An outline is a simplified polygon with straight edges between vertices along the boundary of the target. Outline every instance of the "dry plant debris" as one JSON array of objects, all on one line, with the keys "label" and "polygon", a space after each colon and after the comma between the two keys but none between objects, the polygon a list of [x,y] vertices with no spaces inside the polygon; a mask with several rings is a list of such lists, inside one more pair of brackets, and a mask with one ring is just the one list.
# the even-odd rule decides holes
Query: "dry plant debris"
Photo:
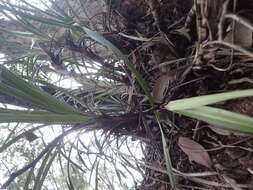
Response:
[{"label": "dry plant debris", "polygon": [[190,161],[194,161],[197,163],[207,167],[207,168],[211,169],[212,167],[212,162],[210,157],[208,153],[203,146],[196,142],[188,138],[184,137],[179,137],[178,144],[179,146],[183,151],[189,158]]},{"label": "dry plant debris", "polygon": [[[183,98],[221,92],[238,89],[248,89],[253,87],[252,77],[253,69],[252,37],[253,25],[253,2],[249,0],[240,1],[232,0],[188,0],[183,2],[178,0],[149,0],[137,1],[122,0],[125,9],[119,8],[111,10],[114,15],[114,23],[120,22],[121,29],[117,40],[122,39],[117,47],[128,54],[130,59],[152,89],[154,101],[159,109],[160,120],[169,144],[173,168],[185,174],[177,178],[178,189],[253,189],[253,181],[251,163],[252,138],[247,135],[242,135],[235,131],[224,131],[208,126],[204,123],[186,118],[159,108],[168,101]],[[128,100],[129,106],[128,110],[133,110],[137,102],[141,103],[143,126],[141,130],[146,138],[151,140],[146,146],[146,163],[165,171],[165,165],[162,150],[160,134],[152,114],[152,110],[145,105],[147,99],[143,98],[141,88],[130,78],[132,86]],[[158,189],[166,190],[170,188],[168,176],[159,172],[146,167],[144,182],[137,188],[141,190]],[[252,100],[247,98],[225,102],[216,106],[252,116],[253,107]],[[239,150],[243,153],[237,157],[230,156]],[[207,171],[216,172],[216,175],[204,175]],[[200,177],[196,177],[200,172],[205,173]],[[195,177],[190,177],[186,174],[190,173]],[[115,37],[110,39],[114,43]],[[232,166],[228,165],[228,161]]]},{"label": "dry plant debris", "polygon": [[[229,189],[253,189],[253,136],[244,136],[233,131],[228,133],[220,130],[218,131],[204,123],[171,113],[163,109],[163,105],[172,100],[233,90],[253,88],[253,51],[252,47],[253,15],[253,0],[126,0],[119,0],[112,4],[108,4],[108,8],[95,15],[92,15],[88,26],[92,29],[97,28],[102,35],[124,53],[146,81],[152,91],[155,104],[154,108],[150,107],[143,91],[127,67],[118,63],[116,67],[112,63],[104,61],[103,56],[110,60],[113,55],[108,49],[85,36],[81,41],[75,42],[68,38],[63,43],[63,47],[73,52],[77,55],[101,64],[102,69],[111,70],[119,75],[105,73],[107,79],[123,84],[119,91],[123,91],[121,98],[127,103],[126,107],[127,113],[110,117],[102,117],[98,127],[108,129],[109,133],[117,136],[128,135],[141,140],[145,143],[145,165],[140,165],[145,172],[143,183],[136,189],[143,190],[170,190],[170,186],[162,150],[161,136],[154,114],[154,110],[159,112],[160,122],[169,145],[172,165],[177,176],[177,189],[208,189],[212,190]],[[253,98],[246,98],[222,103],[215,106],[248,115],[253,117]],[[57,52],[57,45],[52,50],[48,48],[50,44],[39,44],[45,52],[56,64],[54,69],[62,63],[53,52]],[[63,67],[61,72],[65,75],[70,75],[80,80],[87,79],[87,77],[67,70]],[[56,41],[63,36],[67,37],[66,31],[59,29],[54,36]],[[97,75],[103,75],[104,73],[97,73]]]}]

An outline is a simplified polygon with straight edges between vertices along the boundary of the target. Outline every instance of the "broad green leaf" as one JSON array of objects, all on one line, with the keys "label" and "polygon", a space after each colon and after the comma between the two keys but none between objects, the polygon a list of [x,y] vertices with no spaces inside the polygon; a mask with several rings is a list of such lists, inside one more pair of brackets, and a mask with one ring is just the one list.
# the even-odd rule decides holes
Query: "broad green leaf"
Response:
[{"label": "broad green leaf", "polygon": [[229,92],[221,93],[217,94],[200,96],[196,97],[182,99],[169,102],[165,107],[167,109],[171,111],[175,111],[180,110],[195,108],[211,104],[232,99],[245,97],[249,96],[253,96],[253,89],[249,89],[251,90],[241,90]]},{"label": "broad green leaf", "polygon": [[218,127],[222,127],[228,129],[249,133],[253,133],[253,118],[245,115],[224,110],[219,108],[215,108],[207,106],[203,106],[199,107],[190,109],[178,110],[174,111],[174,112],[196,119],[201,120],[214,125]]}]

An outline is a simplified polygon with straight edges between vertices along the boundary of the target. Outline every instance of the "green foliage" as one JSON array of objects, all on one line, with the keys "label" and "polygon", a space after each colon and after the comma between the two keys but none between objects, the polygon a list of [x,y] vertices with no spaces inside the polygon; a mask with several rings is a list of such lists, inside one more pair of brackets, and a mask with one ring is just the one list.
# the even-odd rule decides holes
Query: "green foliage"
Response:
[{"label": "green foliage", "polygon": [[[136,78],[138,82],[142,88],[145,94],[148,98],[151,105],[153,106],[153,101],[151,93],[149,88],[143,77],[141,75],[136,69],[129,61],[125,55],[114,45],[106,39],[101,35],[94,31],[93,31],[86,27],[82,27],[78,25],[72,25],[74,26],[70,29],[73,31],[75,31],[74,33],[78,34],[80,31],[87,34],[88,36],[107,47],[115,54],[118,60],[119,61],[123,61],[124,63],[133,74]],[[79,37],[81,37],[80,35]]]},{"label": "green foliage", "polygon": [[169,110],[189,117],[207,122],[216,126],[248,133],[253,133],[253,118],[251,117],[236,113],[217,108],[213,108],[205,105],[207,105],[236,98],[239,98],[249,96],[253,96],[253,90],[241,90],[237,91],[216,94],[190,98],[179,100],[171,101],[164,107]]},{"label": "green foliage", "polygon": [[251,89],[247,90],[239,90],[231,92],[220,93],[211,95],[200,96],[196,97],[182,99],[169,102],[165,107],[169,110],[173,111],[176,110],[190,109],[215,103],[228,100],[237,98],[241,98],[249,96],[253,96],[253,90]]},{"label": "green foliage", "polygon": [[52,96],[51,96],[30,84],[19,77],[6,69],[2,66],[0,69],[0,76],[1,80],[0,85],[0,90],[5,93],[11,95],[18,97],[22,99],[43,109],[43,108],[49,111],[59,113],[80,113],[67,104],[58,100]]},{"label": "green foliage", "polygon": [[[5,57],[8,68],[1,67],[1,91],[33,105],[35,110],[0,109],[0,122],[13,122],[42,123],[50,125],[55,124],[62,124],[62,127],[56,126],[51,127],[59,133],[60,130],[65,131],[67,127],[72,127],[68,124],[85,123],[93,119],[90,113],[92,110],[94,116],[102,110],[106,113],[124,111],[123,106],[124,102],[119,98],[119,86],[113,87],[114,81],[104,80],[88,77],[79,81],[82,85],[82,89],[66,89],[51,84],[50,77],[41,77],[44,73],[42,65],[51,61],[43,55],[44,53],[39,46],[40,42],[49,42],[54,41],[53,34],[54,30],[64,27],[68,30],[73,28],[72,18],[65,14],[65,11],[52,2],[53,6],[47,10],[43,10],[33,6],[27,2],[26,7],[18,6],[12,6],[8,3],[3,5],[1,0],[0,4],[2,9],[15,16],[11,19],[23,30],[3,30],[1,31],[17,37],[32,39],[34,43],[31,48],[24,49],[28,52],[13,56]],[[81,136],[82,140],[76,141],[71,149],[65,141],[60,144],[54,144],[54,152],[48,151],[46,155],[38,162],[37,166],[17,178],[24,179],[18,185],[25,188],[42,189],[44,183],[48,184],[51,179],[53,184],[60,189],[83,189],[87,188],[88,184],[87,180],[92,173],[89,185],[105,189],[107,188],[105,178],[110,179],[112,175],[116,175],[125,185],[130,172],[124,169],[127,172],[108,173],[108,165],[112,164],[103,159],[113,152],[111,145],[107,147],[108,152],[103,152],[103,148],[99,144],[106,136],[106,134],[100,136],[93,142],[86,142],[87,136],[85,138],[73,129],[73,133],[78,133],[77,136]],[[26,130],[24,125],[22,131],[17,131],[17,135],[10,135],[0,149],[3,155],[7,153],[11,150],[15,150],[16,145],[25,141],[24,136]],[[100,72],[107,73],[112,76],[116,73],[111,70],[94,67],[95,63],[85,67],[80,60],[64,60],[64,64],[71,66],[71,69],[77,70],[81,73],[89,69]],[[34,84],[40,84],[50,86],[57,90],[55,96],[50,95],[35,86]],[[35,159],[36,156],[50,144],[47,140],[44,147],[37,148],[32,157],[31,154],[22,155],[26,158],[33,158],[27,164]],[[52,130],[47,126],[40,137],[41,138],[56,136],[56,134],[48,133],[47,130]],[[82,30],[80,36],[77,35],[76,43],[88,35]],[[54,174],[51,172],[57,164],[62,166],[62,171],[54,170]],[[100,154],[96,160],[100,160],[100,165],[95,164],[93,155]],[[48,33],[42,30],[45,25],[50,26],[50,32]],[[83,112],[77,109],[77,105],[81,105],[86,110]],[[30,131],[38,133],[39,129],[35,127]],[[66,103],[70,100],[74,102],[73,107]],[[90,30],[88,36],[93,37],[95,33]],[[120,171],[119,167],[123,167],[122,166],[115,166],[115,171]],[[11,171],[16,171],[21,167],[11,168]],[[17,186],[14,181],[9,187]],[[124,59],[122,52],[116,52]],[[121,186],[115,182],[116,189]],[[98,40],[104,39],[97,34]],[[9,68],[17,74],[10,72]],[[117,160],[111,160],[113,164]],[[121,165],[127,165],[125,161]],[[14,159],[17,155],[12,154]],[[22,43],[19,47],[22,50]],[[118,77],[122,75],[117,73]],[[84,95],[78,96],[84,92]],[[85,113],[89,111],[89,115]],[[89,167],[93,165],[97,167]],[[75,151],[74,155],[71,153]]]},{"label": "green foliage", "polygon": [[165,161],[167,171],[167,175],[169,176],[170,181],[171,189],[175,189],[176,187],[176,179],[174,174],[173,173],[173,168],[170,156],[169,148],[166,141],[163,130],[162,129],[161,124],[160,124],[158,116],[156,114],[156,118],[159,125],[159,127],[161,134],[163,149]]}]

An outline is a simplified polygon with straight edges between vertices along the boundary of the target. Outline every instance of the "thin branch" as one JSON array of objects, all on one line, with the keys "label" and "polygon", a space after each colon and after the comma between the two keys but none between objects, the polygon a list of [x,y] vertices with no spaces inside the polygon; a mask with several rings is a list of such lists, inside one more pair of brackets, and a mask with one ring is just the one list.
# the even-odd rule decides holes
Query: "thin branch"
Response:
[{"label": "thin branch", "polygon": [[209,45],[221,45],[226,46],[242,53],[252,58],[253,58],[253,52],[249,51],[248,50],[241,47],[237,45],[232,44],[228,42],[216,40],[217,41],[212,41],[205,44],[203,47],[205,47]]}]

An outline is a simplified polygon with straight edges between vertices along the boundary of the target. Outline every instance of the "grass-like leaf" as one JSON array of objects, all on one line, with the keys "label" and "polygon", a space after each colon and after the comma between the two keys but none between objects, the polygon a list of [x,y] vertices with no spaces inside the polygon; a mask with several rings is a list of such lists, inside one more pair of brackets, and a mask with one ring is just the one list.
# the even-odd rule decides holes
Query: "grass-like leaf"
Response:
[{"label": "grass-like leaf", "polygon": [[0,123],[18,122],[31,123],[41,123],[60,124],[71,124],[88,121],[90,118],[86,116],[79,114],[60,114],[52,113],[45,111],[26,111],[1,109],[0,112]]},{"label": "grass-like leaf", "polygon": [[98,187],[99,183],[99,179],[98,175],[99,171],[99,161],[98,164],[96,166],[95,181],[95,190],[99,190]]},{"label": "grass-like leaf", "polygon": [[228,129],[249,133],[253,133],[253,118],[248,116],[236,113],[221,109],[207,106],[203,106],[195,108],[181,110],[177,110],[174,112],[196,119],[201,120],[219,127],[223,127]]},{"label": "grass-like leaf", "polygon": [[37,35],[33,34],[35,33],[25,32],[19,31],[9,30],[2,28],[0,28],[0,31],[8,34],[11,35],[18,37],[25,38],[33,39],[37,38],[40,39],[42,38],[38,38]]},{"label": "grass-like leaf", "polygon": [[180,110],[195,108],[211,104],[232,99],[245,97],[249,96],[253,96],[253,89],[249,89],[251,90],[241,90],[229,92],[221,93],[217,94],[200,96],[196,97],[182,99],[169,102],[165,107],[167,109],[171,111],[175,111]]},{"label": "grass-like leaf", "polygon": [[80,113],[80,112],[64,102],[60,101],[54,97],[48,94],[37,88],[25,81],[23,79],[9,71],[1,65],[0,70],[0,91],[9,95],[15,96],[22,99],[43,109],[54,112],[59,113]]},{"label": "grass-like leaf", "polygon": [[175,189],[176,185],[176,181],[175,177],[173,173],[173,170],[170,156],[169,147],[168,148],[167,143],[161,126],[158,115],[156,113],[156,119],[159,126],[159,128],[161,133],[163,149],[165,161],[167,171],[167,175],[169,176],[171,187],[171,189]]},{"label": "grass-like leaf", "polygon": [[31,184],[33,179],[34,171],[35,168],[33,166],[33,169],[32,167],[27,175],[24,187],[23,189],[29,189],[29,184]]},{"label": "grass-like leaf", "polygon": [[[66,155],[66,151],[62,152],[64,151],[60,151],[60,155],[64,157],[62,158],[64,158],[70,163],[72,167],[77,169],[81,171],[83,173],[87,172],[84,170],[86,169],[84,169],[78,164],[71,159],[71,155],[66,156],[68,155]],[[71,146],[71,151],[73,147],[74,146]]]},{"label": "grass-like leaf", "polygon": [[14,15],[17,15],[22,18],[25,19],[31,20],[46,24],[56,26],[65,27],[69,26],[67,24],[61,21],[54,18],[50,18],[50,17],[48,18],[40,16],[34,15],[36,14],[31,14],[27,12],[23,12],[22,10],[14,9],[12,6],[11,8],[7,6],[0,5],[0,9],[9,11],[10,12]]},{"label": "grass-like leaf", "polygon": [[52,165],[54,160],[58,153],[56,150],[52,156],[51,154],[51,157],[43,172],[42,176],[40,180],[39,187],[40,190],[43,184],[50,169]]},{"label": "grass-like leaf", "polygon": [[38,173],[36,177],[35,182],[33,189],[34,190],[41,190],[43,183],[46,177],[53,162],[53,161],[55,158],[57,154],[57,151],[55,151],[52,155],[51,151],[53,150],[50,150],[47,154],[43,160],[41,165],[38,171]]},{"label": "grass-like leaf", "polygon": [[71,145],[69,152],[69,154],[67,160],[67,175],[68,181],[67,182],[69,189],[70,190],[75,190],[74,184],[72,180],[70,168],[71,166],[70,158],[71,156],[71,152],[73,147]]},{"label": "grass-like leaf", "polygon": [[116,56],[119,60],[123,60],[126,65],[131,72],[133,73],[136,78],[138,82],[142,88],[145,94],[148,98],[151,105],[153,105],[153,100],[151,95],[150,90],[147,84],[143,78],[133,65],[129,62],[128,58],[115,46],[101,35],[100,34],[85,27],[82,27],[78,25],[76,25],[72,27],[71,30],[76,34],[80,33],[80,31],[86,34],[91,38],[96,41],[109,48]]}]

